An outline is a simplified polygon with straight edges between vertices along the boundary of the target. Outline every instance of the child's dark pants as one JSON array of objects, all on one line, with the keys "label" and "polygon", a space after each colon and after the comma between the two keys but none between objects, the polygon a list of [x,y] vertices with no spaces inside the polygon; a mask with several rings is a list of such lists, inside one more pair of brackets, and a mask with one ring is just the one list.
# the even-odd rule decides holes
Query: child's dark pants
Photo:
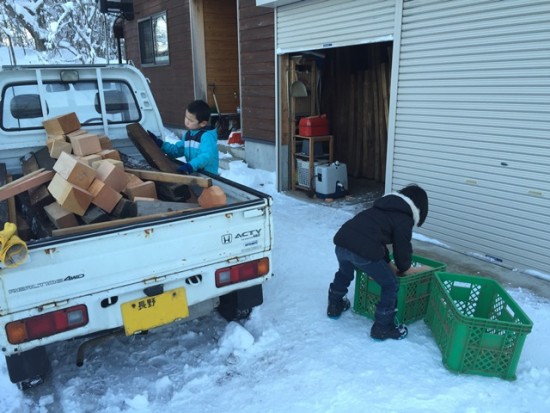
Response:
[{"label": "child's dark pants", "polygon": [[363,271],[376,281],[380,285],[381,289],[380,299],[376,307],[375,316],[375,322],[385,325],[393,324],[397,305],[397,294],[399,286],[397,277],[384,259],[373,261],[360,256],[342,247],[336,246],[335,251],[337,259],[339,264],[339,268],[335,275],[334,281],[330,285],[329,296],[329,300],[336,300],[340,299],[348,292],[348,288],[353,280],[355,269]]}]

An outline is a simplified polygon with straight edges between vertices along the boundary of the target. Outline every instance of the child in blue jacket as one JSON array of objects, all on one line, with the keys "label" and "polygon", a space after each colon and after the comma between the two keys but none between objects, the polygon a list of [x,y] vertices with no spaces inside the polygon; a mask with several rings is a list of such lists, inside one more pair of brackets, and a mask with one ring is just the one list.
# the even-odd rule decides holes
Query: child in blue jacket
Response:
[{"label": "child in blue jacket", "polygon": [[165,153],[172,158],[177,158],[185,156],[186,162],[181,165],[177,170],[182,173],[187,174],[199,171],[205,171],[217,175],[219,166],[219,157],[217,143],[217,133],[216,129],[209,126],[209,122],[211,111],[207,103],[202,100],[195,100],[188,105],[185,115],[185,126],[187,130],[184,134],[181,140],[174,144],[166,142],[152,135],[155,142],[161,149]]}]

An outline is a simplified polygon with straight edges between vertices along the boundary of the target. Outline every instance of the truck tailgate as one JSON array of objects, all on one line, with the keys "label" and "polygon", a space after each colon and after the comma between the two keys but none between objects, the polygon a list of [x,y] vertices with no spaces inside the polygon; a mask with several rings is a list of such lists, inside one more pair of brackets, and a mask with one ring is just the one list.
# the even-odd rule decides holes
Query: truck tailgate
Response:
[{"label": "truck tailgate", "polygon": [[70,237],[29,247],[29,259],[17,269],[3,269],[0,273],[0,282],[4,296],[0,298],[0,316],[28,309],[51,304],[51,296],[60,303],[66,300],[160,277],[182,277],[183,272],[195,269],[200,272],[201,267],[218,262],[230,262],[240,257],[271,250],[272,235],[270,225],[271,217],[265,217],[271,212],[267,201],[263,199],[237,206],[222,208],[218,211],[197,211],[128,227]]}]

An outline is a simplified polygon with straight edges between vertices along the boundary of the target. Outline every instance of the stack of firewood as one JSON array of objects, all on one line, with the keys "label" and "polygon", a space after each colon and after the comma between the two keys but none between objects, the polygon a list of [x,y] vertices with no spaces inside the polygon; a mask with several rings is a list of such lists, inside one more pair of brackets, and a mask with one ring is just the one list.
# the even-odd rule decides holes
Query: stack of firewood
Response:
[{"label": "stack of firewood", "polygon": [[[212,185],[210,179],[156,171],[125,168],[120,155],[107,136],[90,133],[83,129],[75,113],[70,113],[42,122],[47,134],[45,149],[49,155],[49,160],[38,162],[27,162],[23,166],[24,176],[0,188],[0,200],[28,191],[32,208],[42,207],[47,217],[56,230],[52,230],[53,236],[76,232],[73,227],[110,222],[114,225],[125,219],[139,219],[144,216],[170,214],[185,210],[225,205],[227,200],[222,189]],[[186,186],[192,184],[203,188],[196,202],[182,202],[178,199],[170,198],[170,193],[174,192],[174,185]],[[157,186],[162,190],[163,199],[158,199]],[[110,225],[105,223],[101,227]]]}]

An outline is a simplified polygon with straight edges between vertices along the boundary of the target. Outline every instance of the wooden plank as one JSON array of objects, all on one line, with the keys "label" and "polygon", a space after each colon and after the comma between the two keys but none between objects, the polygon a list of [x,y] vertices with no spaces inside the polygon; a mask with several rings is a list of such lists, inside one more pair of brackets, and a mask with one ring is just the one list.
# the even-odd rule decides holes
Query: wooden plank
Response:
[{"label": "wooden plank", "polygon": [[173,173],[169,173],[154,171],[142,170],[125,168],[126,172],[131,173],[137,176],[141,179],[149,180],[153,181],[171,183],[178,183],[188,185],[193,185],[205,188],[212,186],[212,182],[211,178],[205,178],[189,175],[184,175]]},{"label": "wooden plank", "polygon": [[150,215],[162,212],[181,211],[189,209],[194,209],[200,207],[198,204],[192,203],[178,202],[162,201],[154,199],[149,200],[138,199],[134,200],[134,201],[137,206],[137,215],[139,216]]},{"label": "wooden plank", "polygon": [[182,184],[176,184],[172,183],[160,182],[156,181],[155,184],[158,197],[160,200],[178,202],[186,202],[190,199],[191,195],[188,185]]},{"label": "wooden plank", "polygon": [[33,188],[28,191],[30,198],[31,205],[36,208],[40,208],[53,202],[54,200],[53,196],[50,193],[47,188],[47,185],[43,184],[35,188]]},{"label": "wooden plank", "polygon": [[156,189],[154,182],[150,181],[145,181],[139,184],[126,187],[123,192],[130,200],[134,201],[134,198],[137,197],[157,198]]},{"label": "wooden plank", "polygon": [[115,207],[111,212],[111,214],[118,218],[128,218],[137,216],[137,207],[134,202],[130,201],[131,200],[122,197]]},{"label": "wooden plank", "polygon": [[0,187],[0,201],[4,200],[33,188],[50,181],[53,177],[55,173],[52,171],[47,171],[43,169],[39,169],[12,182]]},{"label": "wooden plank", "polygon": [[151,138],[146,130],[138,123],[128,124],[127,127],[128,136],[145,159],[151,166],[161,171],[171,173],[177,173],[178,164],[168,158]]},{"label": "wooden plank", "polygon": [[[15,199],[15,197],[12,197],[7,200],[8,206],[8,221],[14,223],[12,222],[17,222],[19,217],[18,217]],[[8,183],[13,181],[12,177],[10,174],[7,178]],[[19,225],[18,227],[18,232],[19,230]]]},{"label": "wooden plank", "polygon": [[107,222],[110,220],[110,216],[104,211],[100,208],[94,205],[92,205],[87,209],[85,214],[81,218],[84,223],[88,225],[98,223]]},{"label": "wooden plank", "polygon": [[35,158],[39,168],[43,168],[47,170],[53,170],[53,167],[56,161],[56,159],[52,158],[50,155],[48,148],[45,146],[40,149],[33,154]]},{"label": "wooden plank", "polygon": [[[140,216],[129,218],[113,220],[106,222],[62,229],[52,231],[52,236],[62,236],[76,234],[84,232],[105,229],[114,228],[155,219],[159,219],[181,214],[184,211],[172,211],[170,212],[160,213],[152,215]],[[201,209],[199,206],[198,208],[190,209],[186,210],[185,212]]]},{"label": "wooden plank", "polygon": [[44,210],[47,216],[56,228],[64,228],[69,227],[78,226],[78,222],[75,214],[71,212],[66,210],[60,205],[55,201],[50,204],[45,206]]},{"label": "wooden plank", "polygon": [[30,200],[28,192],[23,192],[16,195],[16,199],[18,207],[18,212],[29,225],[29,234],[27,240],[32,238],[37,239],[50,237],[53,226],[47,216],[43,208],[35,208],[30,204]]},{"label": "wooden plank", "polygon": [[17,226],[17,234],[21,239],[25,241],[29,241],[30,240],[32,236],[30,228],[24,217],[18,214],[15,218],[9,222],[15,222]]},{"label": "wooden plank", "polygon": [[31,173],[32,172],[36,171],[41,168],[40,167],[34,153],[29,153],[26,158],[22,158],[21,161],[22,168],[23,174],[27,175]]},{"label": "wooden plank", "polygon": [[[5,201],[0,201],[0,225],[1,225],[0,229],[3,229],[4,223],[9,221],[10,217],[9,216],[9,204],[7,200],[3,200]],[[8,182],[7,169],[5,163],[0,163],[0,185],[4,185]]]}]

